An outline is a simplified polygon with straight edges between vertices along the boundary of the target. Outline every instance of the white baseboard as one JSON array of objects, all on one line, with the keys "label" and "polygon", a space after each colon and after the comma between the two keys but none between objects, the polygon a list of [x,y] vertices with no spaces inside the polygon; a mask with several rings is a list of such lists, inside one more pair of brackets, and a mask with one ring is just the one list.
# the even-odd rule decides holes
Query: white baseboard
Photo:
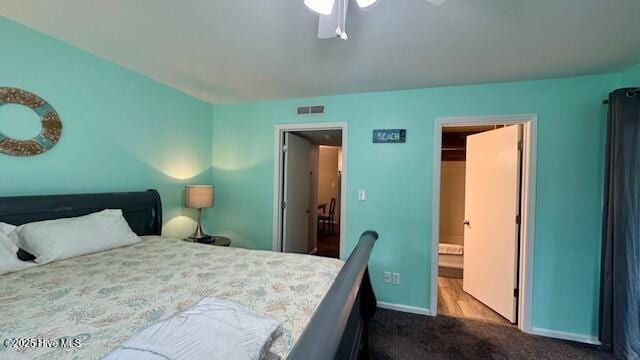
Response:
[{"label": "white baseboard", "polygon": [[529,334],[542,336],[572,341],[585,343],[595,345],[601,345],[601,342],[599,341],[597,336],[595,336],[565,332],[547,329],[532,327],[528,332]]},{"label": "white baseboard", "polygon": [[399,304],[384,302],[378,301],[376,305],[380,308],[398,311],[415,314],[432,316],[431,310],[427,308],[418,307]]}]

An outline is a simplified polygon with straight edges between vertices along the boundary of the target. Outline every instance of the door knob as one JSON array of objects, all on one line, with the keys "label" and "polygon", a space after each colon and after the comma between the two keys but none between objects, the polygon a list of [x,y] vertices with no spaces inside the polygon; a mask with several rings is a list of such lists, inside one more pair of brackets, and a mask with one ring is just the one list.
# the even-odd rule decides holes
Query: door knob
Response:
[{"label": "door knob", "polygon": [[469,226],[470,225],[470,221],[468,220],[464,220],[463,225]]}]

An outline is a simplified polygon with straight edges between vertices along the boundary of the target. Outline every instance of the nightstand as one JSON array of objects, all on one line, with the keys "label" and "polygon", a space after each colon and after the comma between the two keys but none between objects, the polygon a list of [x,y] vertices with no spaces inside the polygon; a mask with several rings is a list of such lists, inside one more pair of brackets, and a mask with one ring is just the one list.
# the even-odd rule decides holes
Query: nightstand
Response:
[{"label": "nightstand", "polygon": [[[230,246],[231,242],[230,238],[221,236],[213,236],[197,241],[197,243],[210,245],[221,246],[227,247]],[[192,240],[188,239],[183,239],[186,241],[193,242]]]}]

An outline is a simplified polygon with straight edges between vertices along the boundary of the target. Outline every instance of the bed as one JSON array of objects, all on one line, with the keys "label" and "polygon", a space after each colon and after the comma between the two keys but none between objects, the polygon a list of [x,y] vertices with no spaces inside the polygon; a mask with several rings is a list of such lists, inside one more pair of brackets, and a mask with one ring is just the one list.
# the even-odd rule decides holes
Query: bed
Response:
[{"label": "bed", "polygon": [[215,297],[240,303],[259,313],[274,317],[282,323],[283,332],[270,348],[269,357],[296,359],[352,359],[368,357],[368,322],[375,310],[375,299],[367,272],[367,262],[377,236],[375,232],[364,232],[348,261],[302,255],[210,246],[161,237],[162,214],[160,196],[154,189],[144,192],[0,198],[0,221],[17,225],[35,221],[79,216],[108,208],[122,209],[129,226],[144,240],[138,244],[34,267],[23,271],[0,276],[0,333],[4,338],[79,339],[81,347],[10,349],[0,345],[0,358],[66,359],[70,358],[99,359],[139,330],[189,307],[204,297]]}]

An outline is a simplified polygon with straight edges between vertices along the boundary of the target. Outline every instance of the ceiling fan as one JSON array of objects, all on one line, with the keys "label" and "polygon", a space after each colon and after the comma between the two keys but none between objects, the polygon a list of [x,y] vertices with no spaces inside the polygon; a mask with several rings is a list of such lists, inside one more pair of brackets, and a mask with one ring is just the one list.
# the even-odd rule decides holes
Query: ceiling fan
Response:
[{"label": "ceiling fan", "polygon": [[[349,0],[304,0],[304,4],[310,9],[319,14],[318,38],[322,39],[335,38],[340,38],[347,41],[348,37],[346,31],[346,19],[348,4]],[[355,0],[361,9],[368,9],[379,0]],[[442,4],[447,0],[424,0],[430,3],[437,6]]]}]

